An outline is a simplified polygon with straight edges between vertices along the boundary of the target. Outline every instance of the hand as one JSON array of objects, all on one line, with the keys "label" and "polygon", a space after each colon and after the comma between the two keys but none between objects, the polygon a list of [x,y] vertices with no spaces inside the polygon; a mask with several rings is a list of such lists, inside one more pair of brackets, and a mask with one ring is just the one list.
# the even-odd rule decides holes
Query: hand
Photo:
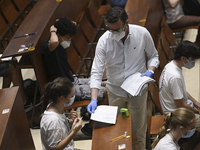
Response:
[{"label": "hand", "polygon": [[50,28],[50,32],[53,31],[57,32],[57,29],[53,24]]},{"label": "hand", "polygon": [[148,71],[144,73],[140,76],[143,77],[143,76],[152,77],[154,75],[153,71]]},{"label": "hand", "polygon": [[90,103],[87,107],[87,111],[91,114],[91,113],[95,113],[94,112],[97,107],[97,100],[96,99],[92,99]]},{"label": "hand", "polygon": [[80,118],[76,118],[73,123],[72,127],[72,131],[78,132],[82,127],[82,119]]},{"label": "hand", "polygon": [[70,112],[70,117],[69,115],[70,121],[69,119],[70,123],[73,123],[76,118],[78,117],[78,113],[76,111],[75,112],[73,108]]}]

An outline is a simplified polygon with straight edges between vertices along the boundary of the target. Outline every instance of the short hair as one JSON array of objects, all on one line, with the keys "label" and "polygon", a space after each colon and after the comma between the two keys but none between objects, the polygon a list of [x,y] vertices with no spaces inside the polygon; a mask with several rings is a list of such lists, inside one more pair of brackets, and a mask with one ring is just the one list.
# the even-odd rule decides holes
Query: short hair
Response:
[{"label": "short hair", "polygon": [[176,129],[179,126],[184,126],[182,127],[187,128],[192,122],[194,118],[195,120],[195,116],[194,112],[186,108],[179,108],[177,109],[173,112],[167,114],[164,120],[163,125],[160,130],[157,137],[152,144],[152,148],[154,148],[157,144],[161,138],[162,138],[166,135],[167,131],[167,129],[172,128],[172,129]]},{"label": "short hair", "polygon": [[77,28],[76,24],[69,19],[65,17],[61,17],[59,20],[54,23],[54,25],[57,29],[57,34],[61,35],[62,36],[68,35],[72,36],[76,34],[77,32]]},{"label": "short hair", "polygon": [[179,59],[183,56],[187,58],[192,57],[193,59],[197,59],[200,58],[200,48],[196,45],[193,43],[189,41],[184,41],[180,42],[176,49],[175,53],[174,54],[174,60],[181,60]]},{"label": "short hair", "polygon": [[55,102],[62,96],[66,97],[71,93],[72,89],[74,86],[73,84],[68,78],[64,77],[59,77],[57,78],[53,81],[46,84],[44,88],[44,94],[42,98],[43,99],[46,101],[51,101]]},{"label": "short hair", "polygon": [[125,25],[127,18],[128,20],[128,16],[126,12],[123,8],[119,7],[115,6],[117,7],[113,7],[107,12],[106,17],[106,21],[109,23],[114,23],[117,22],[120,18],[121,20]]}]

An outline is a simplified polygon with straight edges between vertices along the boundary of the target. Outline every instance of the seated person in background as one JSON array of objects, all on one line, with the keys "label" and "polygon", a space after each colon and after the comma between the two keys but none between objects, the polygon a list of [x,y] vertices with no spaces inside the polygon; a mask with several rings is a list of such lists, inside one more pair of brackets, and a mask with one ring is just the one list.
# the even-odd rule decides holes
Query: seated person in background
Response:
[{"label": "seated person in background", "polygon": [[[200,26],[200,16],[193,16],[185,15],[183,11],[183,7],[181,3],[181,0],[163,0],[164,5],[165,9],[165,13],[168,25],[169,25],[171,29],[177,29],[192,26]],[[199,28],[197,38],[196,37],[196,42],[200,47],[200,30]]]},{"label": "seated person in background", "polygon": [[19,86],[19,92],[21,96],[22,101],[25,107],[29,105],[26,102],[26,98],[25,94],[24,89],[23,81],[20,69],[16,68],[15,67],[12,61],[2,61],[0,58],[0,76],[4,77],[3,78],[3,83],[2,88],[9,88],[12,81],[14,86]]},{"label": "seated person in background", "polygon": [[[195,128],[196,120],[194,112],[188,109],[184,108],[179,108],[172,112],[167,114],[164,120],[163,126],[161,128],[159,132],[157,137],[152,144],[152,146],[153,150],[180,150],[180,145],[179,147],[178,140],[182,137],[186,137],[188,138],[192,136],[195,132]],[[167,130],[170,129],[169,131]]]},{"label": "seated person in background", "polygon": [[[44,63],[47,69],[47,71],[51,81],[58,77],[66,77],[74,83],[75,91],[75,97],[76,97],[75,101],[78,101],[86,99],[91,99],[90,87],[89,83],[90,79],[78,78],[73,78],[70,71],[70,65],[68,62],[67,49],[70,45],[72,37],[77,33],[77,28],[76,23],[72,21],[65,17],[63,17],[58,20],[50,27],[50,31],[51,35],[50,38],[43,46],[42,52]],[[104,103],[104,105],[108,104],[107,96],[104,83],[102,81],[102,87],[101,85],[100,91],[98,95],[98,99],[103,106]],[[88,124],[87,123],[83,129],[85,129]],[[89,127],[92,127],[92,124],[89,124]],[[90,131],[89,131],[91,136],[92,132]]]},{"label": "seated person in background", "polygon": [[111,7],[115,7],[116,6],[120,7],[125,8],[125,6],[127,2],[127,0],[109,0]]},{"label": "seated person in background", "polygon": [[64,106],[70,106],[74,101],[75,96],[74,95],[74,86],[72,82],[68,79],[63,77],[60,77],[51,82],[48,83],[45,87],[43,98],[52,101],[47,107],[47,108],[42,117],[40,125],[40,128],[42,144],[44,150],[48,150],[52,149],[57,150],[57,149],[68,150],[74,150],[74,143],[73,138],[82,127],[82,121],[78,116],[77,112],[72,109],[70,112],[70,119],[66,118],[65,114],[63,110]]},{"label": "seated person in background", "polygon": [[197,122],[196,127],[197,130],[200,131],[200,117],[199,113],[200,103],[195,100],[186,90],[184,79],[182,71],[182,67],[187,67],[185,68],[191,69],[195,64],[195,59],[199,59],[200,57],[200,48],[193,43],[188,41],[182,41],[178,46],[175,52],[174,56],[174,60],[173,60],[166,65],[161,74],[159,82],[159,98],[162,109],[164,114],[167,114],[174,111],[178,108],[183,107],[189,109],[195,113]]}]

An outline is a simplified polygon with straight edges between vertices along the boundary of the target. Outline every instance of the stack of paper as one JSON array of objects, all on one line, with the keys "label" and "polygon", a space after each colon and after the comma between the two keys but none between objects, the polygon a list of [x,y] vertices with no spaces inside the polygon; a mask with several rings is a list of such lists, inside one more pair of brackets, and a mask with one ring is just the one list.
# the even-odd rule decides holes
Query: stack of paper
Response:
[{"label": "stack of paper", "polygon": [[118,107],[119,106],[112,106],[104,105],[100,105],[99,107],[98,105],[94,113],[92,114],[90,119],[93,120],[100,122],[111,124],[115,124],[116,122]]},{"label": "stack of paper", "polygon": [[125,80],[121,86],[121,88],[128,92],[129,93],[133,96],[137,96],[141,94],[142,91],[145,86],[144,85],[149,82],[155,82],[155,80],[149,77],[145,76],[141,77],[141,73],[138,72],[130,76]]}]

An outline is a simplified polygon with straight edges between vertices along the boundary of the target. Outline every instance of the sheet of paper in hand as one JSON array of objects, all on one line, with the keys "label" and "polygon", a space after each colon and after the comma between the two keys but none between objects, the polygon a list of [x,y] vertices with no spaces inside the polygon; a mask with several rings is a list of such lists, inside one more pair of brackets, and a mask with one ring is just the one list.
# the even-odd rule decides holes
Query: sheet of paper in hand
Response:
[{"label": "sheet of paper in hand", "polygon": [[142,90],[147,86],[144,84],[151,82],[155,82],[155,80],[149,77],[145,76],[141,77],[141,73],[137,72],[138,73],[133,74],[126,78],[122,85],[121,84],[121,88],[128,92],[129,93],[133,96],[137,96],[141,94]]}]

